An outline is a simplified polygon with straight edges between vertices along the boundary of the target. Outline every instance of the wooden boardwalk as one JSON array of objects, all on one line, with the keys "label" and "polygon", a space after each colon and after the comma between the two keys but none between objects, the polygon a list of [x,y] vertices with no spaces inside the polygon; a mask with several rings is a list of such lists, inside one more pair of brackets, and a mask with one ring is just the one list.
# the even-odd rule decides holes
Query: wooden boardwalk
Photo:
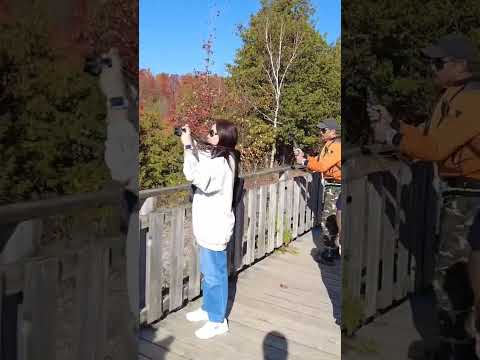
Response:
[{"label": "wooden boardwalk", "polygon": [[[417,301],[419,304],[416,315],[412,310],[411,303],[407,300],[402,303],[398,306],[379,316],[372,322],[365,325],[356,332],[354,338],[344,338],[342,345],[342,358],[349,360],[378,360],[387,359],[392,360],[419,359],[423,358],[418,355],[421,350],[427,346],[431,347],[435,342],[434,338],[436,334],[434,315],[434,310],[431,309],[431,304],[420,297]],[[421,333],[425,336],[423,339]]]},{"label": "wooden boardwalk", "polygon": [[181,360],[185,359],[200,360],[242,359],[247,360],[265,359],[276,360],[290,359],[307,360],[321,360],[340,359],[341,339],[339,323],[341,300],[341,266],[339,262],[335,267],[324,267],[313,260],[312,255],[321,249],[319,231],[313,230],[295,241],[292,246],[296,253],[275,253],[240,273],[235,281],[231,281],[230,288],[229,322],[230,333],[208,340],[197,340],[193,333],[203,323],[189,323],[185,318],[185,313],[200,306],[201,299],[196,300],[183,309],[171,314],[151,327],[143,329],[140,334],[139,344],[140,360]]}]

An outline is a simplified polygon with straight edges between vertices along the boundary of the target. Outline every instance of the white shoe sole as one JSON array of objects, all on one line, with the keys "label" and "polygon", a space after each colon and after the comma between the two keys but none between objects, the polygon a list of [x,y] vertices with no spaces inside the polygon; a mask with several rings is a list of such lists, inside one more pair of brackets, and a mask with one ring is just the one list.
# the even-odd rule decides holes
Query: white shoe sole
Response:
[{"label": "white shoe sole", "polygon": [[195,322],[208,321],[208,314],[203,318],[189,318],[189,314],[188,312],[185,316],[186,320],[190,322]]},{"label": "white shoe sole", "polygon": [[220,331],[213,333],[215,334],[211,334],[208,336],[199,336],[196,331],[195,333],[196,338],[203,340],[207,340],[219,335],[225,335],[230,331],[227,329],[225,330]]},{"label": "white shoe sole", "polygon": [[196,331],[195,330],[195,335],[198,339],[205,340],[210,339],[218,335],[224,335],[228,333],[229,331],[228,322],[225,326],[220,329],[215,330],[214,332],[207,335],[199,335],[199,333],[202,328],[201,328]]}]

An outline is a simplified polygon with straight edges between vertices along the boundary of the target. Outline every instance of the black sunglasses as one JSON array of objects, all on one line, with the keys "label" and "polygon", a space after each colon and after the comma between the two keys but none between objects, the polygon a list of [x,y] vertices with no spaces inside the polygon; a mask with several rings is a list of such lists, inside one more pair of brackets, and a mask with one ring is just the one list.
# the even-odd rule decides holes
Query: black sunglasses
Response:
[{"label": "black sunglasses", "polygon": [[329,130],[326,128],[321,128],[320,131],[323,135],[324,134]]},{"label": "black sunglasses", "polygon": [[432,66],[434,67],[435,71],[439,71],[442,70],[447,63],[451,62],[451,59],[449,58],[439,58],[435,59],[432,59],[431,62]]},{"label": "black sunglasses", "polygon": [[219,133],[217,133],[212,129],[210,129],[208,134],[209,134],[210,137],[212,137],[218,134]]}]

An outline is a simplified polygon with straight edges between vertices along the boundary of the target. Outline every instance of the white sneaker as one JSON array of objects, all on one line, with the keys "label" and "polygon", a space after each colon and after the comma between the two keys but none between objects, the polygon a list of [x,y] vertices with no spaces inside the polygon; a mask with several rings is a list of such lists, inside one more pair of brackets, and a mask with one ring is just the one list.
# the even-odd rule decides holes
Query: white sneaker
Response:
[{"label": "white sneaker", "polygon": [[216,323],[208,321],[204,326],[199,329],[195,332],[195,336],[200,339],[209,339],[217,335],[226,334],[229,330],[227,320],[225,319],[223,323]]},{"label": "white sneaker", "polygon": [[201,308],[191,312],[186,313],[186,319],[191,322],[207,321],[208,319],[208,313]]}]

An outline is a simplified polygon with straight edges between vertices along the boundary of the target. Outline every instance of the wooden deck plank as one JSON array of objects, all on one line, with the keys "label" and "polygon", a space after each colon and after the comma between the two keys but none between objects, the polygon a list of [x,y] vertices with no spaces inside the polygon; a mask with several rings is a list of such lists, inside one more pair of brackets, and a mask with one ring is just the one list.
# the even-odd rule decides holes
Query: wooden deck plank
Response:
[{"label": "wooden deck plank", "polygon": [[266,212],[267,190],[267,186],[263,186],[260,188],[259,203],[259,218],[258,233],[257,246],[256,259],[260,258],[264,256],[266,252],[265,240],[266,222]]},{"label": "wooden deck plank", "polygon": [[26,265],[25,288],[25,303],[24,320],[30,322],[31,326],[31,335],[26,340],[26,358],[34,360],[46,358],[54,358],[55,350],[55,333],[57,324],[55,322],[55,300],[58,289],[58,259],[53,258],[46,260],[28,263]]},{"label": "wooden deck plank", "polygon": [[407,294],[409,289],[408,258],[409,254],[408,250],[404,245],[400,239],[400,227],[402,223],[402,218],[401,214],[402,210],[400,206],[402,197],[402,183],[400,180],[403,175],[404,167],[399,167],[397,174],[397,189],[396,193],[397,197],[396,199],[397,203],[396,220],[396,228],[395,230],[398,237],[397,239],[398,249],[398,266],[397,273],[399,275],[396,297],[397,300],[404,298]]},{"label": "wooden deck plank", "polygon": [[313,173],[312,176],[310,199],[311,219],[311,227],[315,227],[317,224],[317,214],[318,202],[320,179],[318,173]]},{"label": "wooden deck plank", "polygon": [[316,304],[313,306],[309,304],[305,304],[298,301],[293,301],[292,297],[288,293],[286,294],[279,291],[271,292],[263,292],[258,289],[248,289],[246,286],[242,288],[242,297],[253,298],[268,304],[273,304],[279,307],[298,312],[299,314],[306,315],[319,320],[320,321],[331,320],[331,304],[326,302],[324,303]]},{"label": "wooden deck plank", "polygon": [[[326,279],[333,284],[329,284],[337,289],[341,289],[340,277],[330,276],[327,274],[324,275],[319,272],[318,274],[307,274],[303,268],[291,266],[292,273],[287,272],[283,274],[279,274],[279,269],[272,269],[273,266],[287,266],[288,263],[281,260],[272,259],[269,265],[263,264],[257,264],[258,269],[245,276],[248,280],[254,281],[255,287],[258,287],[268,280],[268,281],[272,282],[272,286],[283,284],[289,285],[293,289],[298,289],[299,291],[324,294],[326,290],[323,280]],[[264,275],[264,278],[256,280],[256,278]]]},{"label": "wooden deck plank", "polygon": [[312,219],[311,199],[313,187],[313,178],[311,174],[309,174],[305,177],[306,179],[306,185],[305,200],[306,214],[304,228],[304,232],[309,231],[312,226]]},{"label": "wooden deck plank", "polygon": [[[233,354],[239,355],[236,358],[243,360],[251,359],[248,344],[242,344],[239,346],[233,346],[228,335],[219,336],[213,341],[204,341],[197,339],[194,335],[195,330],[201,327],[203,323],[190,323],[184,318],[185,312],[181,311],[171,315],[168,321],[159,322],[155,327],[156,331],[146,332],[142,332],[142,339],[148,339],[156,344],[181,356],[188,358],[192,358],[196,360],[223,359],[227,360]],[[188,307],[189,311],[195,309],[192,307]],[[243,349],[239,354],[238,348]],[[199,307],[198,303],[193,305]]]},{"label": "wooden deck plank", "polygon": [[255,248],[256,240],[255,240],[257,232],[257,219],[258,197],[258,188],[254,188],[249,190],[248,214],[249,220],[248,232],[247,245],[247,249],[246,264],[250,264],[254,262],[255,258]]},{"label": "wooden deck plank", "polygon": [[[236,284],[236,293],[229,319],[230,330],[229,334],[217,337],[214,341],[202,341],[195,338],[194,332],[202,324],[190,323],[185,319],[185,313],[200,306],[202,299],[192,302],[185,308],[172,313],[156,324],[155,328],[142,330],[142,341],[154,343],[163,350],[149,348],[152,353],[141,352],[145,356],[153,360],[167,359],[165,351],[181,359],[190,359],[201,360],[206,359],[231,360],[233,353],[235,358],[240,360],[285,358],[293,360],[340,359],[340,347],[341,335],[332,313],[333,306],[324,282],[330,282],[330,288],[341,289],[340,265],[326,271],[313,261],[310,252],[315,245],[310,232],[293,243],[298,254],[284,253],[274,253],[239,274]],[[156,357],[152,356],[154,349],[163,353]],[[148,344],[140,344],[145,348]]]},{"label": "wooden deck plank", "polygon": [[161,258],[162,260],[162,242],[165,214],[166,213],[151,213],[149,218],[150,228],[147,234],[146,257],[146,295],[147,322],[151,323],[157,320],[161,317],[163,310],[162,303],[163,301],[162,296],[163,272]]},{"label": "wooden deck plank", "polygon": [[171,311],[181,306],[183,301],[183,289],[182,282],[183,284],[184,250],[184,232],[185,212],[185,208],[181,207],[173,210],[172,229],[170,247],[171,253],[170,276],[170,295],[169,310]]},{"label": "wooden deck plank", "polygon": [[[355,236],[355,241],[351,241],[350,248],[351,253],[349,253],[350,259],[348,272],[349,278],[349,284],[352,290],[352,296],[360,298],[362,277],[363,261],[363,249],[365,241],[365,224],[362,217],[352,217],[349,232]],[[352,193],[352,213],[365,214],[366,212],[366,199],[367,195],[366,188],[366,182],[365,178],[361,178],[361,179],[353,181],[351,189]]]},{"label": "wooden deck plank", "polygon": [[269,214],[268,227],[268,231],[267,250],[266,248],[267,253],[271,253],[275,248],[276,228],[277,201],[278,184],[277,183],[269,185],[269,203],[268,210]]},{"label": "wooden deck plank", "polygon": [[[271,320],[274,325],[280,325],[282,321],[288,324],[300,334],[308,333],[315,328],[316,334],[321,336],[319,337],[336,335],[335,334],[338,328],[335,326],[333,321],[329,322],[327,327],[327,325],[319,327],[319,323],[323,320],[327,323],[324,319],[320,319],[302,313],[290,307],[280,306],[276,303],[264,301],[253,296],[241,296],[235,301],[230,318],[231,320],[243,323],[245,318],[242,309],[252,311],[252,314],[258,314],[258,319],[263,320]],[[238,314],[242,316],[237,316],[237,307],[239,307]]]},{"label": "wooden deck plank", "polygon": [[365,316],[368,317],[373,316],[377,310],[377,297],[379,273],[379,264],[382,234],[382,219],[381,215],[383,211],[383,206],[382,195],[376,192],[372,183],[368,183],[368,196],[370,216],[367,226],[367,238],[369,251],[367,251],[366,296]]},{"label": "wooden deck plank", "polygon": [[[276,359],[281,358],[286,355],[285,346],[273,346],[271,339],[272,334],[259,331],[230,320],[230,332],[235,332],[235,336],[222,336],[220,343],[215,345],[212,350],[212,342],[207,342],[196,339],[192,336],[193,332],[202,324],[194,324],[186,322],[183,318],[181,314],[176,314],[170,323],[159,324],[158,331],[162,331],[169,335],[183,333],[181,341],[188,341],[190,345],[197,346],[193,351],[197,358],[204,359],[231,359],[232,354],[235,354],[235,358],[247,360],[254,359],[263,359],[264,353],[268,354],[269,358]],[[291,360],[299,360],[304,359],[299,357],[290,355]],[[214,357],[209,357],[214,349]],[[190,340],[184,340],[184,336],[190,338]],[[241,352],[237,351],[241,348]]]},{"label": "wooden deck plank", "polygon": [[140,339],[138,343],[139,345],[139,360],[145,359],[149,359],[174,360],[183,360],[187,359],[189,360],[193,360],[196,358],[183,357],[175,353],[169,351],[149,341],[144,340]]},{"label": "wooden deck plank", "polygon": [[299,230],[299,223],[300,201],[300,186],[298,178],[294,183],[293,196],[293,225],[292,236],[297,237]]},{"label": "wooden deck plank", "polygon": [[251,189],[250,189],[248,190],[247,190],[244,196],[244,218],[242,244],[241,248],[242,262],[242,268],[249,263],[248,260],[248,248],[249,230],[248,232],[250,219],[249,216],[249,211],[250,195]]},{"label": "wooden deck plank", "polygon": [[189,276],[188,295],[188,299],[191,300],[197,297],[200,293],[201,275],[200,273],[199,258],[198,246],[195,241],[192,241],[189,246],[190,246],[190,263]]},{"label": "wooden deck plank", "polygon": [[[240,323],[235,321],[230,321],[230,331],[258,346],[262,346],[262,350],[266,348],[274,348],[281,350],[280,354],[288,353],[288,359],[299,358],[297,359],[311,360],[316,360],[321,359],[326,360],[338,358],[326,352],[320,353],[317,349],[297,343],[291,339],[285,339],[283,334],[279,332],[272,332],[266,333]],[[271,350],[267,350],[267,355],[272,355]],[[276,359],[273,355],[268,358]],[[281,359],[283,357],[276,357]]]},{"label": "wooden deck plank", "polygon": [[[381,309],[385,308],[392,304],[394,287],[393,278],[394,272],[395,250],[395,231],[394,224],[392,225],[389,220],[386,212],[384,210],[383,217],[383,231],[382,254],[382,277],[381,290],[377,299],[378,305],[377,307]],[[389,200],[386,198],[384,190],[384,206],[386,206]]]},{"label": "wooden deck plank", "polygon": [[292,233],[293,213],[293,189],[294,183],[293,179],[289,179],[286,183],[287,190],[286,191],[286,222],[284,227],[290,231],[290,233]]},{"label": "wooden deck plank", "polygon": [[241,200],[237,206],[235,210],[235,220],[234,237],[233,242],[234,240],[234,267],[237,271],[241,269],[243,265],[243,247],[244,226],[244,222],[249,220],[245,216],[245,210],[246,198],[244,195]]},{"label": "wooden deck plank", "polygon": [[342,355],[342,359],[351,360],[381,360],[385,359],[394,360],[402,360],[409,359],[410,347],[413,343],[421,340],[422,338],[415,326],[412,320],[412,312],[408,302],[404,302],[399,306],[380,316],[372,322],[359,329],[355,336],[356,340],[360,343],[369,342],[375,351],[364,353],[350,349]]},{"label": "wooden deck plank", "polygon": [[286,194],[286,181],[280,181],[279,186],[278,200],[277,217],[277,234],[275,244],[275,249],[283,245],[284,232],[285,228],[285,216]]},{"label": "wooden deck plank", "polygon": [[[314,347],[322,352],[326,352],[340,356],[340,334],[329,333],[322,330],[322,326],[314,326],[297,322],[295,318],[286,316],[282,316],[280,312],[275,312],[267,311],[268,307],[260,309],[252,306],[246,306],[237,302],[231,316],[233,321],[239,321],[241,318],[241,323],[258,329],[264,332],[279,331],[284,334],[287,338],[304,345]],[[273,319],[269,315],[276,315]]]},{"label": "wooden deck plank", "polygon": [[299,198],[299,216],[298,233],[293,236],[304,234],[305,230],[305,226],[306,204],[306,199],[307,195],[306,191],[307,183],[306,177],[300,177],[299,180],[300,189]]}]

